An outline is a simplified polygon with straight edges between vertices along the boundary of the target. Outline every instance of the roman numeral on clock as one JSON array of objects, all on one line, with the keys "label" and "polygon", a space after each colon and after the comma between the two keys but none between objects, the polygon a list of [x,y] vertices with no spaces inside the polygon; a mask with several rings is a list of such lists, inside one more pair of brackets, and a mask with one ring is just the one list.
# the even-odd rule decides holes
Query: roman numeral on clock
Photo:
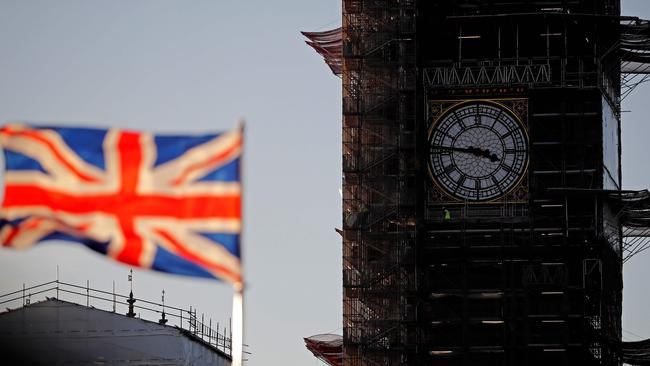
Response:
[{"label": "roman numeral on clock", "polygon": [[516,149],[508,148],[510,149],[505,149],[505,153],[508,154],[513,154],[522,153],[526,152],[526,150],[520,149]]},{"label": "roman numeral on clock", "polygon": [[500,168],[504,170],[509,173],[512,173],[513,172],[513,168],[511,166],[503,164],[500,164]]},{"label": "roman numeral on clock", "polygon": [[455,165],[449,165],[445,167],[444,168],[444,172],[448,174],[455,170],[456,169]]}]

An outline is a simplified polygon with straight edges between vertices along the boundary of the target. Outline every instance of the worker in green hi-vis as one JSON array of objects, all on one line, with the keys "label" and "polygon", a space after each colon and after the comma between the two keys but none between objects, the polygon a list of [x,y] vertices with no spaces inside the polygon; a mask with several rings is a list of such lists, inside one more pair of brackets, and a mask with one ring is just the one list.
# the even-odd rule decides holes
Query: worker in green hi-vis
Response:
[{"label": "worker in green hi-vis", "polygon": [[444,221],[450,221],[451,219],[451,214],[449,210],[445,207],[443,207],[444,216],[443,217]]}]

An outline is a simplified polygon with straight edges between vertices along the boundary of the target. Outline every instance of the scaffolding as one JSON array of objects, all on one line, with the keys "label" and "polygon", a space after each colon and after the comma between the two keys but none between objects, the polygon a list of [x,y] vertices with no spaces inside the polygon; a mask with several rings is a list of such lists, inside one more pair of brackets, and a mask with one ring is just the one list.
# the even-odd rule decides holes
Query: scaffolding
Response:
[{"label": "scaffolding", "polygon": [[[561,7],[543,10],[531,7],[519,12],[504,2],[498,11],[459,12],[437,19],[435,15],[428,15],[429,23],[435,19],[442,24],[436,28],[443,49],[422,54],[424,91],[426,102],[425,126],[432,124],[454,104],[468,99],[490,100],[512,110],[524,126],[529,137],[530,164],[516,192],[484,205],[457,200],[431,185],[426,188],[423,241],[419,256],[425,296],[420,299],[421,343],[428,351],[420,360],[443,365],[493,364],[498,365],[617,365],[619,361],[616,345],[621,333],[622,245],[618,219],[611,202],[602,196],[586,195],[564,188],[620,190],[620,58],[605,53],[618,44],[619,21],[615,8],[592,9],[597,16]],[[441,207],[446,207],[456,219],[450,223],[440,219]],[[443,6],[431,5],[422,14],[439,14]],[[574,2],[585,9],[596,4],[589,1]]]},{"label": "scaffolding", "polygon": [[[535,2],[489,1],[419,2],[412,0],[344,0],[343,5],[343,321],[343,365],[480,365],[619,365],[620,358],[623,233],[617,204],[605,195],[583,194],[566,188],[620,191],[620,114],[622,59],[620,52],[607,52],[622,47],[618,0],[542,1]],[[451,107],[470,99],[500,103],[520,119],[529,137],[530,163],[518,186],[496,200],[478,203],[452,197],[434,185],[426,165],[431,153],[426,131]]]},{"label": "scaffolding", "polygon": [[621,19],[621,39],[617,49],[622,61],[621,69],[622,75],[622,99],[625,99],[637,86],[650,80],[650,21],[632,17],[626,17]]},{"label": "scaffolding", "polygon": [[637,191],[626,191],[608,192],[607,197],[614,202],[617,211],[616,216],[622,226],[620,233],[623,239],[623,263],[627,262],[631,258],[647,250],[650,246],[650,192],[647,190],[639,190]]},{"label": "scaffolding", "polygon": [[344,365],[396,365],[408,362],[406,357],[414,352],[408,348],[416,345],[414,293],[416,289],[414,265],[415,229],[415,178],[417,171],[415,160],[416,106],[415,0],[389,1],[372,1],[352,0],[343,2],[343,209]]}]

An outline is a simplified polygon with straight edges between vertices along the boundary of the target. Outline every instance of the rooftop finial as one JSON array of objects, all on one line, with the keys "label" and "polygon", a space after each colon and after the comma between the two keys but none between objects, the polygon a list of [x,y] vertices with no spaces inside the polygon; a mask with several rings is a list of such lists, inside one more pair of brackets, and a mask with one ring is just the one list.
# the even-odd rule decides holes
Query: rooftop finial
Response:
[{"label": "rooftop finial", "polygon": [[165,291],[163,288],[162,292],[162,296],[161,297],[163,310],[162,313],[160,321],[159,319],[159,324],[163,325],[167,323],[169,321],[166,319],[165,308]]},{"label": "rooftop finial", "polygon": [[136,300],[133,295],[132,287],[133,279],[133,269],[131,269],[129,274],[128,277],[128,282],[129,280],[131,286],[130,289],[129,299],[127,299],[127,303],[129,304],[128,312],[126,315],[129,317],[135,317],[134,306],[134,302],[135,304]]},{"label": "rooftop finial", "polygon": [[128,276],[128,280],[130,283],[130,290],[132,293],[133,283],[133,269],[130,269],[130,274]]}]

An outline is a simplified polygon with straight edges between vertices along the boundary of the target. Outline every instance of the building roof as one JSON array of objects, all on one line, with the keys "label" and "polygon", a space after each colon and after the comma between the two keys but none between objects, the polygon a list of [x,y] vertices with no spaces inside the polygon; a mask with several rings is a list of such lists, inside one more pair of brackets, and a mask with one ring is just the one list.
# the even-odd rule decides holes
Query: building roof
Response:
[{"label": "building roof", "polygon": [[341,335],[331,334],[318,334],[304,339],[307,349],[311,351],[316,357],[325,363],[332,366],[341,366],[343,363],[343,338]]},{"label": "building roof", "polygon": [[109,364],[146,365],[154,364],[169,365],[230,365],[230,356],[186,330],[112,312],[76,304],[52,298],[22,307],[0,314],[0,351],[8,365],[40,364],[51,365]]},{"label": "building roof", "polygon": [[300,32],[310,41],[304,41],[310,46],[319,54],[323,57],[325,62],[329,67],[334,75],[340,76],[342,73],[342,27],[320,32]]}]

